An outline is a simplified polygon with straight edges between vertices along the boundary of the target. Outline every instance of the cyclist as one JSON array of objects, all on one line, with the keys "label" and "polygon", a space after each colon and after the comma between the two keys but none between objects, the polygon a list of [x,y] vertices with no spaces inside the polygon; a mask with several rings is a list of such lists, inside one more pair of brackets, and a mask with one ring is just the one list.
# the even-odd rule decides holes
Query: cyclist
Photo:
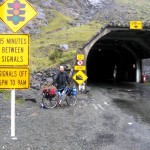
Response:
[{"label": "cyclist", "polygon": [[[61,92],[63,91],[67,84],[70,84],[68,75],[66,73],[64,70],[64,66],[60,66],[59,68],[59,72],[58,73],[55,81],[55,85],[58,91]],[[59,103],[60,105],[61,103],[61,99]]]}]

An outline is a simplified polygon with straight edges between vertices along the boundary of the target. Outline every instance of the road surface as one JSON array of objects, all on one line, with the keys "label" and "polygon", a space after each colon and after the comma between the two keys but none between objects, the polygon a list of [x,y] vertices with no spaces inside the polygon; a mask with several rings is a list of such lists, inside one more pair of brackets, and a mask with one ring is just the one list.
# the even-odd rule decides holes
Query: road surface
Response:
[{"label": "road surface", "polygon": [[8,100],[0,99],[1,103],[0,104],[0,149],[11,150],[150,150],[150,101],[149,97],[150,89],[149,85],[139,84],[130,84],[126,83],[114,84],[107,84],[102,83],[98,84],[90,84],[89,87],[91,89],[89,95],[79,94],[79,99],[75,107],[69,107],[64,102],[64,106],[53,109],[42,109],[39,107],[40,97],[40,91],[37,96],[37,103],[35,103],[28,101],[21,105],[16,105],[16,140],[12,140],[10,137],[10,104]]}]

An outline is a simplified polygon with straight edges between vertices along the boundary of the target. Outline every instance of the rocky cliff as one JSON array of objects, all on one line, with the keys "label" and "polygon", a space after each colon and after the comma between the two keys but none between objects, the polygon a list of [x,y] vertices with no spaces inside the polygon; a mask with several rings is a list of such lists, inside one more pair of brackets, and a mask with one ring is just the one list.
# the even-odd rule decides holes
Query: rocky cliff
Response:
[{"label": "rocky cliff", "polygon": [[[38,33],[39,31],[39,27],[44,26],[46,26],[51,19],[55,17],[53,13],[50,11],[55,10],[65,15],[69,16],[74,19],[73,23],[76,24],[84,24],[87,22],[95,20],[108,23],[109,22],[116,24],[116,23],[127,24],[131,20],[141,20],[145,22],[150,22],[149,14],[149,10],[150,2],[147,0],[140,1],[130,0],[106,0],[56,0],[29,0],[30,3],[36,8],[38,12],[38,16],[23,29],[22,32],[30,33],[30,32],[34,33]],[[6,29],[2,22],[0,22],[0,31],[1,33],[5,33],[9,32],[7,28]],[[3,0],[1,0],[0,2],[1,4]]]}]

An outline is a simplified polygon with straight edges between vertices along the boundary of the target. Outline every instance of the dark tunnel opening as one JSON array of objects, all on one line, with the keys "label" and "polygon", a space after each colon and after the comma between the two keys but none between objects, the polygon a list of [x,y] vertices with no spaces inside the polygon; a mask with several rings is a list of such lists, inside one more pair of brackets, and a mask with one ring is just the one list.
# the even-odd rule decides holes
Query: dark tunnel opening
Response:
[{"label": "dark tunnel opening", "polygon": [[87,70],[88,82],[109,81],[115,81],[136,82],[136,64],[137,60],[141,60],[146,58],[150,58],[150,41],[148,40],[150,36],[150,32],[136,31],[131,31],[127,30],[129,31],[113,31],[107,34],[101,38],[94,44],[89,53],[87,59]]}]

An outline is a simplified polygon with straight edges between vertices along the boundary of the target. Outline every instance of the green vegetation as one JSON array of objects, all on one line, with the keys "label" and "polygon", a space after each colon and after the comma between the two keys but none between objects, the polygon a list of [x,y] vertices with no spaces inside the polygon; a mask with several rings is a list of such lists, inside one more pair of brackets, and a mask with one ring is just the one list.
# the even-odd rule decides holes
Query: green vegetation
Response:
[{"label": "green vegetation", "polygon": [[3,95],[3,99],[6,100],[10,100],[11,96],[10,90],[4,90]]},{"label": "green vegetation", "polygon": [[[5,100],[6,101],[10,101],[11,97],[11,93],[10,90],[0,90],[0,93],[2,93],[4,101]],[[22,105],[20,104],[24,104],[22,103],[26,101],[22,98],[19,99],[16,99],[15,103],[16,101],[16,104]]]},{"label": "green vegetation", "polygon": [[70,17],[66,16],[61,13],[56,11],[57,10],[51,10],[51,12],[54,16],[53,20],[46,26],[48,27],[43,27],[43,33],[41,34],[47,33],[45,32],[49,32],[60,29],[60,28],[67,27],[70,25],[67,23],[72,21],[72,19]]},{"label": "green vegetation", "polygon": [[[139,18],[144,16],[142,16],[143,14],[142,14],[143,12],[145,17],[146,19],[146,14],[149,14],[150,12],[150,8],[149,10],[150,5],[149,0],[144,0],[140,1],[134,0],[130,1],[132,0],[115,0],[116,4],[122,5],[126,6],[129,10],[132,10],[132,15],[133,14],[135,14],[138,18],[139,16]],[[134,12],[133,10],[134,8],[135,10]],[[149,17],[148,15],[147,17]]]},{"label": "green vegetation", "polygon": [[0,93],[5,93],[7,91],[3,89],[2,90],[1,88]]},{"label": "green vegetation", "polygon": [[[144,23],[146,23],[150,21],[149,18],[150,11],[149,7],[150,9],[150,4],[148,0],[136,1],[138,0],[115,0],[116,4],[116,6],[122,6],[123,9],[121,10],[125,9],[124,14],[123,13],[124,18],[127,18],[123,20],[125,21],[124,22],[128,24],[129,21],[132,20],[139,20],[143,22]],[[122,15],[122,11],[118,9],[116,12],[116,17],[120,16],[119,15],[119,13],[120,11]],[[116,18],[115,20],[117,20]]]},{"label": "green vegetation", "polygon": [[[86,24],[87,25],[77,26],[76,27],[69,25],[72,20],[72,19],[58,12],[54,11],[52,11],[55,17],[54,18],[46,27],[43,27],[42,32],[38,35],[32,36],[31,45],[31,52],[30,63],[31,69],[32,71],[36,70],[35,71],[50,67],[51,66],[62,63],[71,59],[73,59],[78,49],[98,31],[102,26],[102,24],[95,22],[94,21]],[[60,51],[59,50],[59,45],[61,45],[62,44],[68,44],[69,46],[69,50],[64,52]]]},{"label": "green vegetation", "polygon": [[26,101],[22,98],[19,99],[16,99],[16,104],[21,105]]},{"label": "green vegetation", "polygon": [[[42,27],[41,32],[40,34],[33,35],[31,41],[30,65],[31,71],[36,71],[40,70],[59,64],[67,61],[73,59],[78,49],[82,47],[82,45],[92,37],[103,25],[107,23],[109,19],[101,19],[101,23],[94,21],[93,21],[83,25],[77,26],[72,25],[73,20],[72,18],[61,13],[55,10],[50,9],[50,13],[51,15],[49,18],[49,22],[46,27]],[[112,11],[113,17],[112,15],[113,20],[118,21],[119,22],[122,17],[118,17],[122,15],[123,15],[123,19],[126,24],[128,24],[130,20],[142,20],[143,22],[147,22],[148,17],[149,18],[150,9],[150,4],[148,0],[140,1],[132,0],[115,0],[116,4],[116,9],[113,13]],[[69,50],[67,51],[60,51],[58,46],[62,44],[68,44],[69,46]],[[59,3],[60,6],[65,8],[66,4],[68,0],[63,1],[59,0],[55,0]],[[104,15],[109,17],[107,18],[111,18],[110,14],[112,13],[107,9],[103,11]],[[99,19],[100,14],[98,13],[99,14],[95,14],[95,20]]]}]

